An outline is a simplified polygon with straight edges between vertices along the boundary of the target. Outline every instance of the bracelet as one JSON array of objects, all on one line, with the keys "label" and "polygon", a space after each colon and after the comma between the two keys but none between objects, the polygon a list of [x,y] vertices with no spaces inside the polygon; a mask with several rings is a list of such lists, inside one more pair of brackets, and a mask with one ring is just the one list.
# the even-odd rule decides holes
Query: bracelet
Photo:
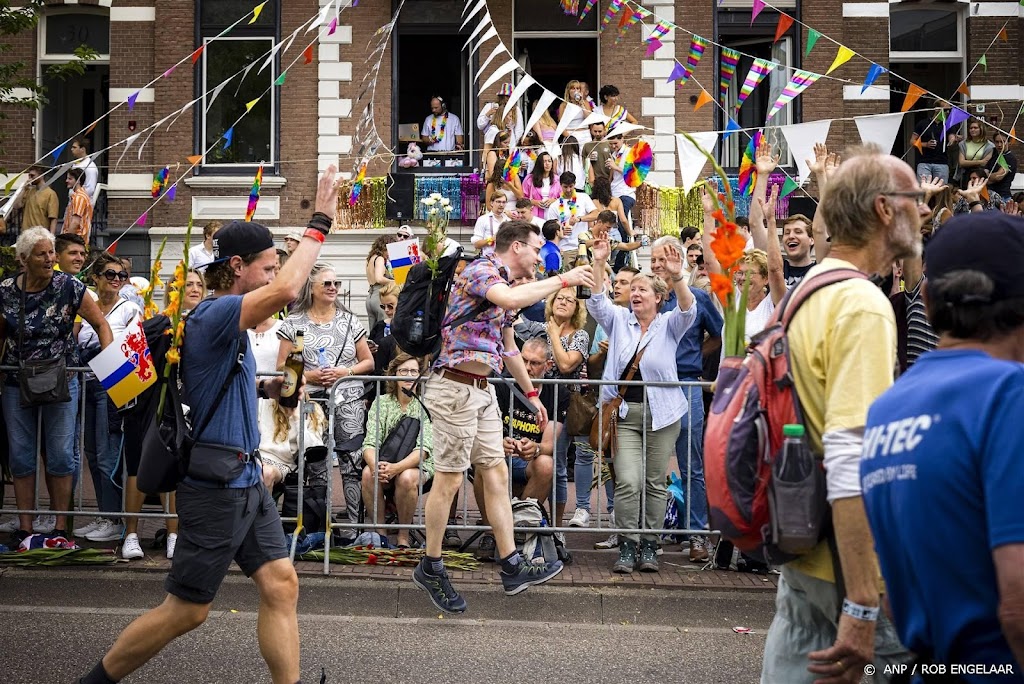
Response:
[{"label": "bracelet", "polygon": [[568,282],[565,278],[564,276],[559,276],[560,278],[561,289],[568,289],[570,286]]},{"label": "bracelet", "polygon": [[325,235],[330,232],[333,221],[328,215],[322,212],[315,212],[308,223],[308,227],[318,231]]},{"label": "bracelet", "polygon": [[844,599],[842,607],[842,613],[859,620],[876,622],[880,611],[878,607],[868,607],[853,602],[848,599]]},{"label": "bracelet", "polygon": [[260,399],[270,399],[266,392],[265,387],[266,379],[261,379],[257,386],[257,394]]},{"label": "bracelet", "polygon": [[322,244],[325,242],[326,234],[316,229],[312,228],[308,228],[303,233],[304,237],[308,237],[313,239]]},{"label": "bracelet", "polygon": [[686,278],[682,275],[678,277],[672,277],[671,279],[673,283],[678,283],[684,281]]},{"label": "bracelet", "polygon": [[974,201],[969,203],[969,209],[971,209],[976,206],[980,206],[984,207],[984,204],[980,201],[976,200]]},{"label": "bracelet", "polygon": [[527,393],[526,396],[531,399],[539,396],[540,392],[536,388]]}]

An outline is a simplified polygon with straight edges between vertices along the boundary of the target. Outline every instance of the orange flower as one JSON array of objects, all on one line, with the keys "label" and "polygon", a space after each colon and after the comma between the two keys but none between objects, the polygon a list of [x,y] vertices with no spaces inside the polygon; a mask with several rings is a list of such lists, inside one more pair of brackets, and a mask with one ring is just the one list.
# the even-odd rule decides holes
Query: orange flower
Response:
[{"label": "orange flower", "polygon": [[732,281],[729,277],[716,273],[709,273],[713,292],[718,296],[723,305],[727,305],[728,296],[733,292],[733,285]]},{"label": "orange flower", "polygon": [[742,259],[746,246],[746,240],[737,233],[727,234],[720,228],[713,233],[714,238],[711,243],[711,248],[724,271],[728,271]]}]

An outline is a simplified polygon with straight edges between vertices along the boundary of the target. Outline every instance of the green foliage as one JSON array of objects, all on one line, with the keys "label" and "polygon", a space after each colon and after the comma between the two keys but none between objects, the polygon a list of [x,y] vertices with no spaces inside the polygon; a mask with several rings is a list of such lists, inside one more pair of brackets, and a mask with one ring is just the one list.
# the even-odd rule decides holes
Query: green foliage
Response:
[{"label": "green foliage", "polygon": [[14,273],[18,270],[15,254],[15,248],[12,246],[0,246],[0,279]]}]

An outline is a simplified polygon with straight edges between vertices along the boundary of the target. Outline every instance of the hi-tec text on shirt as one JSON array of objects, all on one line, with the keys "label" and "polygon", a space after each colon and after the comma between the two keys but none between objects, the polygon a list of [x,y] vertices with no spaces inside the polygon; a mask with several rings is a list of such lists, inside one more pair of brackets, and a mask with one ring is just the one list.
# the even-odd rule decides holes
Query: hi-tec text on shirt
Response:
[{"label": "hi-tec text on shirt", "polygon": [[921,415],[910,417],[873,427],[867,430],[863,442],[863,459],[870,459],[880,456],[893,456],[914,450],[919,445],[927,431],[940,420],[940,416]]}]

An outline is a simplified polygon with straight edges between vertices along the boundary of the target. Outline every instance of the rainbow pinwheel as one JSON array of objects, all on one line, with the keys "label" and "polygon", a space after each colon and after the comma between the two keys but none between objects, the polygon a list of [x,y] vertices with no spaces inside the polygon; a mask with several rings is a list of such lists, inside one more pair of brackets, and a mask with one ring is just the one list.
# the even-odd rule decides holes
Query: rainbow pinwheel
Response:
[{"label": "rainbow pinwheel", "polygon": [[649,144],[641,140],[631,147],[625,157],[623,168],[623,178],[626,184],[632,188],[639,187],[647,176],[653,163],[653,153]]}]

